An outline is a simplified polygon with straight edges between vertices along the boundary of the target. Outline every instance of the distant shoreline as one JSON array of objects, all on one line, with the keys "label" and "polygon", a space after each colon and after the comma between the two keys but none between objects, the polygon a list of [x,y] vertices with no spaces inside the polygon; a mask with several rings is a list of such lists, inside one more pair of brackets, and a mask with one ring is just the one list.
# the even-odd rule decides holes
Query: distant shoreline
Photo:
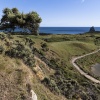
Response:
[{"label": "distant shoreline", "polygon": [[[40,27],[39,29],[40,33],[47,34],[47,33],[50,34],[81,34],[88,33],[90,29],[90,27]],[[99,34],[100,30],[100,27],[95,27],[96,33],[98,32]]]},{"label": "distant shoreline", "polygon": [[[62,35],[67,34],[82,34],[89,33],[90,27],[40,27],[39,30],[39,34],[42,35],[48,35],[57,34],[55,35],[59,34],[57,35],[64,34]],[[14,30],[16,31],[11,33],[15,33],[16,34],[17,33],[18,34],[20,33],[23,34],[27,32],[24,32],[20,27],[18,30],[18,28]],[[100,27],[95,27],[95,33],[100,33]],[[3,32],[8,32],[6,30]],[[28,34],[30,35],[30,33],[27,33]],[[8,31],[9,33],[9,28]],[[2,29],[2,31],[3,31],[3,30]]]}]

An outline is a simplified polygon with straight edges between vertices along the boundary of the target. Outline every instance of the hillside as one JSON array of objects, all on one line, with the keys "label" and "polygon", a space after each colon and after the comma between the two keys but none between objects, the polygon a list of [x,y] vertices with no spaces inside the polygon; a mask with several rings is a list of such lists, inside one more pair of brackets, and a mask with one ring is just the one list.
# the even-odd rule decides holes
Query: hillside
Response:
[{"label": "hillside", "polygon": [[98,34],[94,35],[89,34],[77,35],[47,35],[41,36],[25,35],[15,35],[0,33],[0,91],[1,91],[0,95],[0,99],[3,100],[29,100],[31,96],[30,91],[30,90],[34,90],[37,95],[38,99],[39,100],[91,100],[99,100],[100,98],[99,96],[100,92],[100,85],[96,84],[91,81],[90,81],[80,74],[73,66],[70,61],[73,57],[85,54],[93,51],[97,49],[99,46],[95,44],[96,38],[97,40],[99,36]]}]

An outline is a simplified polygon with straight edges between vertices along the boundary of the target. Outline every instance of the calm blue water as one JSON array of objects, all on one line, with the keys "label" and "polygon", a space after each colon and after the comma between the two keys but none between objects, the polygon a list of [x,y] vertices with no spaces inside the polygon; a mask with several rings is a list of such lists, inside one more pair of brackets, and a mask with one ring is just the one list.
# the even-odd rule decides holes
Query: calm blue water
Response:
[{"label": "calm blue water", "polygon": [[[45,33],[58,34],[75,34],[88,32],[90,29],[90,27],[40,27],[39,29],[39,33]],[[15,30],[15,32],[24,32],[24,30],[20,28],[17,27]],[[100,27],[95,27],[96,32],[97,31],[100,31]],[[30,32],[29,33],[31,32],[27,29],[26,28],[26,32]],[[9,29],[8,30],[9,32]]]},{"label": "calm blue water", "polygon": [[[90,28],[91,27],[40,27],[40,33],[46,33],[59,34],[74,34],[88,32]],[[100,31],[100,27],[95,27],[96,32],[97,31]]]}]

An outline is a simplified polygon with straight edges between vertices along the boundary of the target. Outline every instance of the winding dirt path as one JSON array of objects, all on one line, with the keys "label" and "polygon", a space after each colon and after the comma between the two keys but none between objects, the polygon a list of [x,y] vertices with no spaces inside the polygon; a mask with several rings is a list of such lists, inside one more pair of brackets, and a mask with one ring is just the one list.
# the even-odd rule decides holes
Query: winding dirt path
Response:
[{"label": "winding dirt path", "polygon": [[84,76],[88,79],[95,83],[96,83],[100,84],[100,80],[98,80],[91,76],[86,73],[82,70],[80,68],[75,62],[75,61],[84,57],[90,55],[94,54],[100,51],[100,49],[99,49],[95,51],[84,55],[82,56],[76,57],[71,60],[71,62],[76,69],[80,72],[80,74]]}]

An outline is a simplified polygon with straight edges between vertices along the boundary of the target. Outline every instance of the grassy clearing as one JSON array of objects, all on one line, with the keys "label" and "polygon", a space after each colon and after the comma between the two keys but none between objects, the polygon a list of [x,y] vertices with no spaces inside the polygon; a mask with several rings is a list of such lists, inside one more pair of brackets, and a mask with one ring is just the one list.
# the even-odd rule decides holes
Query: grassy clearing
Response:
[{"label": "grassy clearing", "polygon": [[55,49],[53,50],[57,52],[57,54],[61,56],[65,59],[71,58],[73,56],[77,56],[93,51],[91,50],[95,50],[97,48],[94,44],[90,43],[83,42],[77,41],[72,42],[74,41],[69,41],[65,42],[60,42],[54,43],[50,43],[51,48]]}]

